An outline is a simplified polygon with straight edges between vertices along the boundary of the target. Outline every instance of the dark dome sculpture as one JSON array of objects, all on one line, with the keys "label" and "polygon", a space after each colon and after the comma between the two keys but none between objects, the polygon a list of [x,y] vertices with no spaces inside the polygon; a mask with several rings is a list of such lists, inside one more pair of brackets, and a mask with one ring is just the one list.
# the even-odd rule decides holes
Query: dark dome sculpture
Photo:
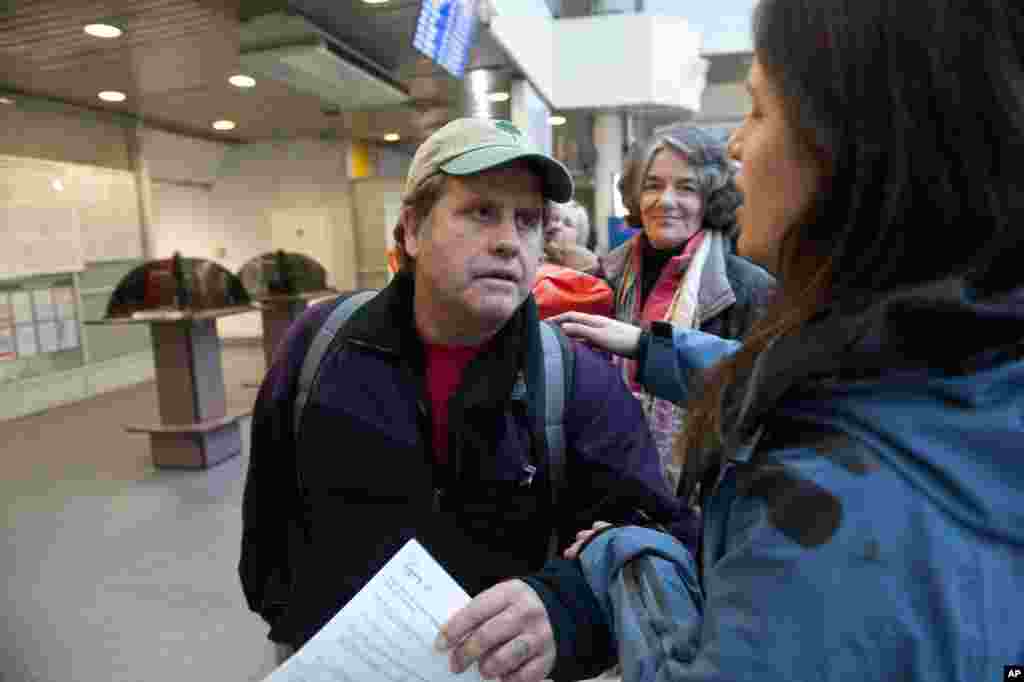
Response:
[{"label": "dark dome sculpture", "polygon": [[136,312],[162,310],[196,311],[250,305],[251,298],[238,277],[219,264],[203,259],[182,257],[176,252],[172,258],[150,261],[139,266],[127,274],[116,287],[107,308],[107,317],[127,317]]},{"label": "dark dome sculpture", "polygon": [[326,270],[315,260],[302,254],[278,250],[261,255],[247,262],[239,272],[239,278],[249,294],[254,299],[260,299],[276,296],[292,296],[304,293],[328,290]]}]

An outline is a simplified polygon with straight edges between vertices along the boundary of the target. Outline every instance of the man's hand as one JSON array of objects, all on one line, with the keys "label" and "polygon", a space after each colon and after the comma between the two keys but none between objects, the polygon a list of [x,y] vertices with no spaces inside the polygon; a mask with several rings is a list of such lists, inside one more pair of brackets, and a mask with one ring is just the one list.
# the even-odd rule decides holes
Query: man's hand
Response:
[{"label": "man's hand", "polygon": [[568,336],[580,339],[596,347],[624,357],[634,357],[638,347],[641,331],[639,327],[607,317],[576,312],[567,312],[548,318],[548,321],[559,325]]},{"label": "man's hand", "polygon": [[455,673],[462,673],[475,662],[479,662],[479,671],[484,679],[499,679],[503,682],[539,682],[547,677],[554,667],[556,652],[554,636],[544,605],[537,594],[522,580],[511,580],[499,584],[483,592],[456,613],[442,626],[435,644],[440,651],[450,651],[450,669]]},{"label": "man's hand", "polygon": [[566,549],[563,554],[564,559],[574,560],[578,557],[580,552],[584,545],[588,542],[597,534],[607,528],[613,525],[602,521],[596,521],[590,529],[582,530],[577,533],[575,542]]}]

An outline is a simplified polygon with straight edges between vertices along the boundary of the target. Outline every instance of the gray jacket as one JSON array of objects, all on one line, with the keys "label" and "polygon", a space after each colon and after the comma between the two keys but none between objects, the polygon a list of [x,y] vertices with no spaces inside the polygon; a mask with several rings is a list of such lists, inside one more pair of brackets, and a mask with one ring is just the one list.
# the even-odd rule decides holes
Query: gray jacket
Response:
[{"label": "gray jacket", "polygon": [[[774,277],[761,267],[744,258],[732,253],[727,239],[719,239],[714,242],[705,264],[698,293],[697,326],[701,331],[730,339],[739,339],[745,336],[754,322],[764,313],[775,291],[776,283]],[[597,274],[606,280],[612,288],[618,301],[624,273],[634,248],[639,248],[641,235],[637,235],[601,259],[601,269]],[[617,307],[616,317],[627,322],[636,323],[619,312]]]}]

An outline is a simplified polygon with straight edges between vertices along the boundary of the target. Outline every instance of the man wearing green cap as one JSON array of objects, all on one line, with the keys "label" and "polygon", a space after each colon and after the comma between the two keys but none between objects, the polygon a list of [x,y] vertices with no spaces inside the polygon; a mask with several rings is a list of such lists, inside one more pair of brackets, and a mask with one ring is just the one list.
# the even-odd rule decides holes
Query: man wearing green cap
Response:
[{"label": "man wearing green cap", "polygon": [[[262,385],[253,416],[250,463],[243,503],[243,536],[240,575],[249,605],[271,625],[269,638],[288,647],[300,646],[321,628],[407,540],[417,538],[471,595],[505,579],[537,570],[551,554],[553,536],[562,549],[595,521],[668,524],[684,539],[692,539],[693,523],[664,484],[660,462],[641,410],[610,363],[587,347],[566,343],[562,373],[549,371],[536,306],[530,293],[541,257],[547,200],[566,202],[573,194],[572,178],[560,163],[532,148],[523,134],[508,121],[457,119],[436,132],[419,147],[410,166],[396,238],[403,267],[385,289],[359,306],[329,338],[312,389],[300,388],[308,349],[317,346],[346,297],[311,308],[288,332]],[[545,421],[550,381],[566,382],[560,440],[555,444]],[[608,643],[595,643],[597,665],[606,662]],[[559,475],[550,453],[556,449],[563,452]]]}]

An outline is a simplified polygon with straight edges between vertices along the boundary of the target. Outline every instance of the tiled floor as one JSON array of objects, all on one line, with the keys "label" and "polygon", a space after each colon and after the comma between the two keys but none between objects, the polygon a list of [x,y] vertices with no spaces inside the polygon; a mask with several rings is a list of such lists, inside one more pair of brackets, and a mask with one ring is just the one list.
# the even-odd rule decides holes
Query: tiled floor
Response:
[{"label": "tiled floor", "polygon": [[[157,413],[155,385],[151,382],[37,415],[0,423],[0,497],[3,501],[3,524],[0,533],[0,574],[6,578],[6,589],[0,596],[0,682],[157,682],[261,680],[273,668],[264,623],[246,609],[237,576],[240,529],[240,500],[248,453],[248,418],[243,423],[243,454],[206,472],[158,471],[150,463],[147,437],[123,432],[123,423],[152,421]],[[242,384],[260,379],[264,367],[259,347],[227,346],[223,352],[229,407],[251,405],[257,391]]]}]

